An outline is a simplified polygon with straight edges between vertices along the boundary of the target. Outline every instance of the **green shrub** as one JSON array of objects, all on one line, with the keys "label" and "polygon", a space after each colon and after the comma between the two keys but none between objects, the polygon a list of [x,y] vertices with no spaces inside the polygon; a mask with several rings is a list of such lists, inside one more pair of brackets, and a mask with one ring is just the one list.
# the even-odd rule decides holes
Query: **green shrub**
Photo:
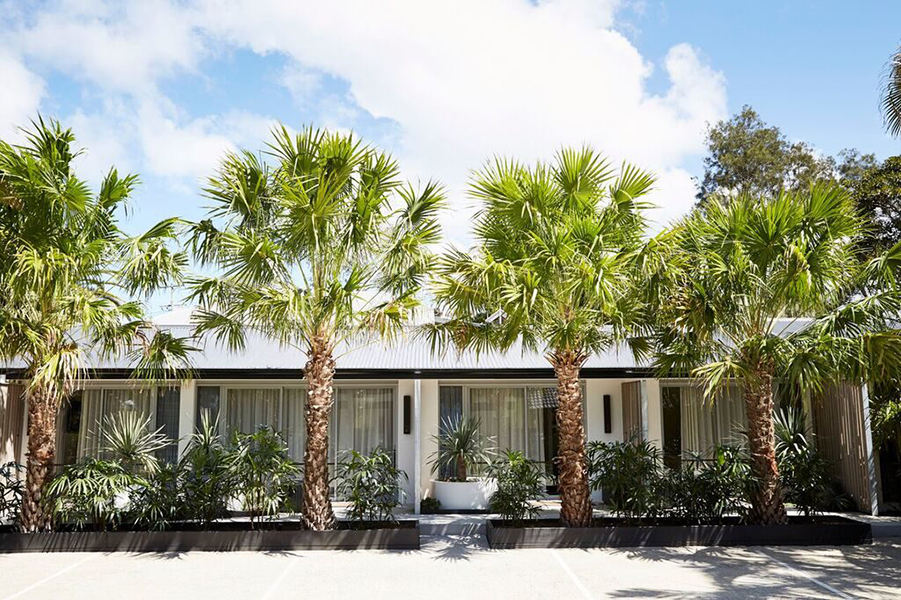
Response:
[{"label": "green shrub", "polygon": [[836,495],[830,462],[817,451],[815,444],[815,437],[808,425],[804,413],[794,409],[781,409],[774,417],[777,459],[785,501],[792,504],[806,516],[834,508],[842,505],[843,499]]},{"label": "green shrub", "polygon": [[494,454],[494,448],[491,447],[492,439],[481,436],[479,432],[480,426],[480,421],[476,419],[465,419],[459,418],[447,418],[442,421],[440,433],[431,437],[439,449],[430,456],[431,473],[450,473],[454,474],[450,480],[461,481],[467,481],[469,473],[474,472],[484,465],[489,464]]},{"label": "green shrub", "polygon": [[365,521],[395,521],[393,510],[402,503],[404,493],[401,480],[407,481],[407,473],[396,468],[391,454],[381,448],[376,448],[368,456],[351,450],[338,465],[336,480],[336,490],[339,497],[352,503],[347,517],[361,524]]},{"label": "green shrub", "polygon": [[138,526],[151,530],[165,530],[170,526],[171,522],[185,518],[186,498],[182,491],[182,470],[178,464],[174,465],[161,464],[156,471],[145,478],[146,485],[142,485],[133,490],[130,496],[129,518]]},{"label": "green shrub", "polygon": [[498,513],[502,519],[511,521],[515,524],[519,524],[528,519],[536,518],[540,512],[540,508],[532,503],[544,497],[543,467],[527,459],[520,451],[507,451],[501,458],[491,463],[488,470],[488,475],[497,481],[497,489],[491,497],[490,502],[492,512]]},{"label": "green shrub", "polygon": [[426,497],[421,500],[420,507],[420,512],[423,514],[434,514],[440,511],[441,506],[441,502],[437,498],[433,497]]},{"label": "green shrub", "polygon": [[655,519],[666,514],[665,496],[661,474],[662,458],[660,451],[648,441],[626,443],[592,442],[588,444],[587,457],[590,485],[593,490],[602,490],[604,495],[604,503],[616,514],[630,520]]},{"label": "green shrub", "polygon": [[126,515],[129,493],[135,486],[146,485],[146,481],[133,475],[118,462],[93,458],[89,458],[66,468],[50,482],[46,490],[48,506],[52,515],[57,521],[73,525],[80,530],[89,524],[102,531],[116,528]]},{"label": "green shrub", "polygon": [[123,411],[104,418],[102,430],[102,447],[105,457],[118,462],[129,472],[135,475],[145,475],[154,473],[159,467],[157,456],[158,451],[174,443],[162,433],[162,427],[155,431],[151,429],[151,416],[142,416],[137,412]]},{"label": "green shrub", "polygon": [[667,515],[684,522],[694,524],[718,523],[728,516],[745,517],[749,506],[749,485],[751,471],[747,456],[739,446],[717,446],[711,450],[709,459],[696,458],[683,461],[680,470],[666,469],[663,475]]},{"label": "green shrub", "polygon": [[215,420],[211,418],[208,412],[204,411],[201,418],[201,427],[191,437],[177,467],[183,502],[181,513],[185,519],[198,521],[208,528],[214,521],[227,515],[228,499],[234,496],[234,483],[228,460],[228,454],[216,431]]},{"label": "green shrub", "polygon": [[18,524],[24,490],[24,466],[14,462],[8,462],[0,466],[0,523],[6,522],[12,524]]},{"label": "green shrub", "polygon": [[234,433],[230,447],[226,451],[227,468],[234,485],[231,495],[240,499],[244,510],[249,513],[252,529],[255,521],[264,516],[274,517],[286,506],[300,475],[300,470],[297,464],[290,459],[287,445],[278,433],[268,427],[262,427],[252,434]]}]

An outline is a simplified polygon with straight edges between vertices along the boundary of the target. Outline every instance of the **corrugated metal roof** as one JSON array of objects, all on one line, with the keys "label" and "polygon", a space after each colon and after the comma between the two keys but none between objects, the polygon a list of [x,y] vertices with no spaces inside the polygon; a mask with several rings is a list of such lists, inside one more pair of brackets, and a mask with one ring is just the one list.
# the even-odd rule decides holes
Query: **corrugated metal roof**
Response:
[{"label": "corrugated metal roof", "polygon": [[[519,343],[506,353],[488,352],[481,354],[451,350],[441,355],[433,354],[427,341],[411,334],[391,342],[379,341],[368,343],[343,344],[335,351],[338,372],[345,371],[495,371],[550,370],[549,361],[540,352],[524,351]],[[305,352],[298,348],[286,347],[260,334],[252,333],[247,335],[245,351],[234,352],[210,339],[197,342],[200,351],[191,355],[193,367],[198,371],[211,370],[302,370],[307,360]],[[632,354],[623,344],[589,358],[583,368],[588,369],[628,371],[646,369],[649,365],[637,363]],[[192,333],[192,327],[188,323],[191,311],[183,307],[178,307],[173,311],[154,318],[156,324],[180,337],[189,337]],[[132,367],[126,356],[110,360],[89,360],[88,367],[101,370],[123,370]],[[778,322],[775,330],[783,335],[796,331],[810,323],[810,319],[785,319]],[[6,368],[21,368],[22,364],[17,361]]]}]

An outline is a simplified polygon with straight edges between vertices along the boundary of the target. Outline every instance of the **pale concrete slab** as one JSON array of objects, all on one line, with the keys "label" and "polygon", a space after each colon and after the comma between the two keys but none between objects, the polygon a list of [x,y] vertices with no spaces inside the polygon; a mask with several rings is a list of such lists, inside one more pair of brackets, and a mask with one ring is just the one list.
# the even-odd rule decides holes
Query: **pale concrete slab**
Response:
[{"label": "pale concrete slab", "polygon": [[703,548],[580,550],[489,550],[480,535],[468,536],[425,536],[420,551],[377,551],[260,553],[92,554],[34,554],[0,555],[0,599],[7,598],[218,598],[415,598],[460,599],[603,598],[662,598],[693,597],[712,598],[787,597],[809,598],[860,597],[882,598],[901,596],[901,544],[881,541],[871,546],[836,548]]}]

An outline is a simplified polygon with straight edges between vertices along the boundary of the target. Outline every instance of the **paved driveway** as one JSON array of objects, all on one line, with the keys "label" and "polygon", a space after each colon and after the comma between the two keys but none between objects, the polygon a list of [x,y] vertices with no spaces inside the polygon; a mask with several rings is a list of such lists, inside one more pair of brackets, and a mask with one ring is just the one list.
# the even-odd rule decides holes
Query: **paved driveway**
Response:
[{"label": "paved driveway", "polygon": [[546,598],[658,598],[681,597],[724,598],[773,597],[901,597],[901,543],[880,542],[871,546],[838,548],[697,548],[606,550],[489,550],[480,536],[427,536],[420,551],[377,551],[262,553],[88,554],[0,554],[0,598],[167,598],[365,598],[446,598],[461,599]]}]

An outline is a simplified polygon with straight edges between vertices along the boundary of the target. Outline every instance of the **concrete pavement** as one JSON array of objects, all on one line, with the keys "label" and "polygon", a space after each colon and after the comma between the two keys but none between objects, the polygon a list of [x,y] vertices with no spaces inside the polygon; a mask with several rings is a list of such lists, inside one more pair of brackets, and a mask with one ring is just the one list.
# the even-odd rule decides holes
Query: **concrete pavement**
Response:
[{"label": "concrete pavement", "polygon": [[785,597],[847,598],[852,597],[888,598],[901,596],[901,544],[883,540],[871,546],[832,548],[695,548],[596,550],[489,550],[480,535],[424,536],[421,551],[378,551],[262,553],[92,554],[0,554],[0,598],[218,598],[387,598],[518,599],[541,598],[660,598],[683,597],[722,598]]}]

